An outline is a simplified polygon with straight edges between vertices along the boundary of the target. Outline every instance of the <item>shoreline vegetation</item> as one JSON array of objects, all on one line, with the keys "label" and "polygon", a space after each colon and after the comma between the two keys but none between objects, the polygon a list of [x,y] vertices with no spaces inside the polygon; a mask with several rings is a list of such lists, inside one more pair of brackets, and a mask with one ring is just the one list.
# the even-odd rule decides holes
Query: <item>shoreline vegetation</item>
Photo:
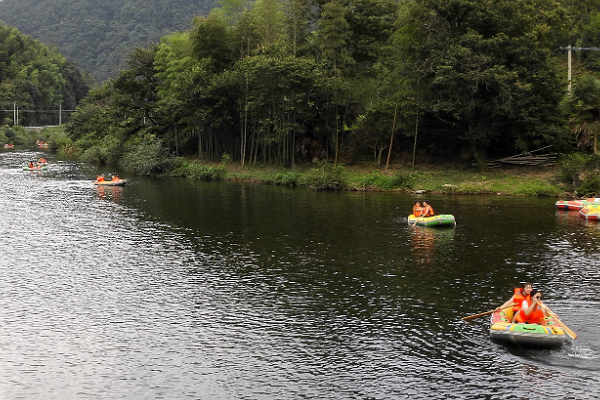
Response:
[{"label": "shoreline vegetation", "polygon": [[[559,156],[557,163],[551,166],[509,166],[484,170],[462,164],[436,164],[416,161],[414,170],[409,162],[391,164],[388,170],[374,162],[349,165],[340,163],[336,166],[331,161],[316,159],[311,162],[297,163],[293,168],[269,164],[246,164],[243,168],[225,152],[219,162],[204,161],[190,157],[177,157],[167,152],[160,146],[133,147],[107,158],[111,151],[96,147],[94,152],[78,150],[78,146],[66,134],[64,128],[49,128],[29,131],[19,127],[0,129],[0,142],[14,144],[18,147],[35,145],[35,141],[40,139],[50,144],[48,151],[91,164],[117,166],[126,173],[133,175],[182,177],[199,180],[216,180],[246,182],[293,187],[305,187],[312,190],[379,191],[420,194],[541,196],[563,198],[576,198],[597,197],[600,192],[600,157],[582,152]],[[396,154],[394,158],[400,160],[402,155]]]},{"label": "shoreline vegetation", "polygon": [[194,160],[186,160],[178,167],[166,175],[205,180],[220,180],[257,183],[284,186],[297,186],[318,190],[378,191],[421,194],[490,195],[538,196],[569,198],[577,196],[565,189],[559,180],[560,170],[559,166],[545,167],[514,167],[490,170],[484,173],[449,165],[419,165],[414,168],[395,165],[384,171],[383,166],[373,165],[349,166],[340,165],[336,166],[325,161],[309,164],[298,165],[293,169],[268,165],[247,165],[242,169],[239,165],[225,161],[219,163],[207,163]]}]

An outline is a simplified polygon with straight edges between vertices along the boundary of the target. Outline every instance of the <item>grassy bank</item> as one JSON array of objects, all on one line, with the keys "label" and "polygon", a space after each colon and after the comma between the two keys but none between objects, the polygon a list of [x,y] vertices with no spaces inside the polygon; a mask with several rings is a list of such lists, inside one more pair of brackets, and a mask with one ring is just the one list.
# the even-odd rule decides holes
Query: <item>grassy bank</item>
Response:
[{"label": "grassy bank", "polygon": [[[155,138],[137,142],[124,146],[121,142],[109,141],[88,143],[84,139],[74,144],[62,127],[43,130],[43,137],[51,146],[51,150],[70,156],[78,156],[83,162],[118,165],[128,173],[139,175],[159,175],[178,176],[201,180],[222,180],[251,182],[275,185],[304,187],[315,190],[392,191],[406,193],[481,194],[563,197],[598,197],[600,193],[600,155],[577,153],[561,155],[557,165],[550,167],[515,166],[483,171],[463,165],[428,165],[418,162],[415,170],[405,165],[393,165],[387,172],[379,165],[346,166],[333,164],[322,160],[314,163],[298,164],[293,169],[267,165],[247,165],[243,168],[225,152],[220,163],[208,163],[189,158],[175,157],[167,151],[161,141]],[[35,141],[40,133],[28,133],[26,139]]]},{"label": "grassy bank", "polygon": [[541,168],[530,167],[493,170],[483,173],[446,166],[420,166],[413,173],[412,168],[394,167],[385,172],[382,168],[365,166],[355,167],[337,166],[324,162],[318,164],[300,165],[293,170],[271,166],[246,166],[242,169],[239,165],[227,162],[216,164],[210,164],[184,160],[181,165],[168,175],[210,180],[216,179],[288,186],[301,186],[316,190],[391,191],[410,193],[485,194],[567,197],[566,189],[559,182],[559,167]]}]

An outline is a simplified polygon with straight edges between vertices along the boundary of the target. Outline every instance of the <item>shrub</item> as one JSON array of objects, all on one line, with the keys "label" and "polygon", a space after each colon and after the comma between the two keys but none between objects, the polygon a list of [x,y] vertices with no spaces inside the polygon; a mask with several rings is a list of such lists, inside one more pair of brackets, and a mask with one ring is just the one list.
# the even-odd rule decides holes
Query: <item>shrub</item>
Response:
[{"label": "shrub", "polygon": [[581,184],[576,188],[578,195],[585,197],[596,197],[600,195],[600,175],[596,172],[591,172],[583,176]]},{"label": "shrub", "polygon": [[168,151],[160,139],[153,137],[147,137],[141,141],[128,146],[125,152],[119,162],[119,165],[124,169],[131,172],[142,175],[153,175],[167,172],[173,165],[173,160],[169,158]]},{"label": "shrub", "polygon": [[345,169],[341,166],[335,166],[324,160],[317,160],[316,162],[319,167],[308,171],[299,179],[298,183],[309,187],[316,190],[339,189],[346,187],[345,176]]},{"label": "shrub", "polygon": [[295,186],[298,182],[299,178],[299,174],[289,171],[291,172],[280,173],[276,174],[273,180],[274,185],[287,186]]},{"label": "shrub", "polygon": [[564,156],[559,163],[560,167],[560,181],[567,185],[572,189],[577,188],[582,182],[581,176],[587,171],[597,169],[600,164],[600,156],[582,153],[572,153]]},{"label": "shrub", "polygon": [[558,196],[562,191],[557,187],[540,182],[529,182],[529,183],[520,188],[516,190],[516,194],[532,196],[547,196],[549,197]]},{"label": "shrub", "polygon": [[217,166],[213,166],[195,163],[180,160],[180,164],[169,174],[172,176],[181,176],[193,179],[202,180],[214,180],[223,179],[226,177],[227,171],[223,165]]}]

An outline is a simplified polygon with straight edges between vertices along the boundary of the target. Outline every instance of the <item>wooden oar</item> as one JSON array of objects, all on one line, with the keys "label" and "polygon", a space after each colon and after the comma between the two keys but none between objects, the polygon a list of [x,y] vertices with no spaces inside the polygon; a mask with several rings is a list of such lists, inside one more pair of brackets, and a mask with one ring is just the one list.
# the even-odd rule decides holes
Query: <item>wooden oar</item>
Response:
[{"label": "wooden oar", "polygon": [[[469,321],[486,315],[488,315],[496,311],[496,309],[489,311],[461,318],[464,320]],[[500,308],[500,310],[506,309],[514,306],[517,303],[511,303],[511,304]]]},{"label": "wooden oar", "polygon": [[567,334],[570,337],[574,340],[579,336],[574,332],[562,322],[558,316],[546,305],[544,303],[544,305],[548,312],[552,317],[556,319],[559,324]]}]

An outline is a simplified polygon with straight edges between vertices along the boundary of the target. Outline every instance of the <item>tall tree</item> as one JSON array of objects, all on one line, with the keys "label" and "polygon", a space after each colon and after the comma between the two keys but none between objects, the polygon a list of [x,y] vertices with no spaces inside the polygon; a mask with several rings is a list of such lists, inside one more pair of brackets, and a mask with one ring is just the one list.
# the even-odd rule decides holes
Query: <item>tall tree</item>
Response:
[{"label": "tall tree", "polygon": [[339,107],[345,102],[343,98],[347,88],[347,83],[343,78],[343,74],[347,66],[354,62],[349,52],[350,26],[346,19],[347,7],[339,0],[334,0],[325,4],[318,22],[317,41],[319,48],[319,57],[324,66],[325,76],[320,84],[329,100],[329,107],[333,109],[335,153],[334,164],[337,165],[339,152],[339,142],[340,122]]},{"label": "tall tree", "polygon": [[590,75],[584,75],[573,88],[572,96],[567,98],[566,103],[567,112],[569,113],[569,126],[571,131],[575,137],[580,148],[586,149],[591,148],[594,154],[598,154],[598,135],[600,132],[600,80]]},{"label": "tall tree", "polygon": [[439,126],[446,137],[431,137],[439,144],[457,142],[470,149],[471,154],[482,164],[487,153],[502,149],[518,149],[522,150],[548,143],[558,132],[559,102],[564,94],[556,62],[551,56],[554,49],[556,33],[564,24],[564,12],[555,2],[548,0],[488,0],[482,1],[460,0],[415,0],[402,29],[412,33],[413,39],[401,43],[408,58],[415,55],[414,47],[419,47],[419,57],[425,61],[424,70],[428,72],[423,82],[432,89],[427,106],[431,126]]}]

